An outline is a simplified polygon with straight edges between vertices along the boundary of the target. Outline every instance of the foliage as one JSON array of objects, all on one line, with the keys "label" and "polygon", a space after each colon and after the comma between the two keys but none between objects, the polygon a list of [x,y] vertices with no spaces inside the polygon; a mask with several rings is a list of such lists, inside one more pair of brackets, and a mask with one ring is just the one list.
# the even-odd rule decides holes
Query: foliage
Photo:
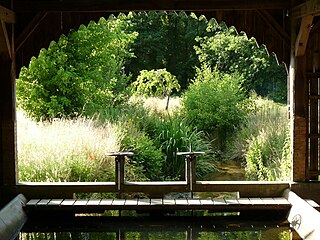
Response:
[{"label": "foliage", "polygon": [[179,83],[184,90],[188,85],[190,80],[194,77],[195,71],[194,67],[199,65],[199,61],[193,47],[198,43],[195,40],[196,36],[203,36],[207,34],[206,28],[208,23],[204,16],[197,17],[194,13],[187,15],[183,12],[178,13],[172,12],[150,12],[148,13],[142,12],[138,14],[129,14],[127,20],[129,22],[127,32],[138,32],[139,34],[132,47],[135,57],[127,61],[126,66],[126,71],[133,74],[133,79],[136,79],[142,69],[148,70],[165,68],[171,73],[176,76]]},{"label": "foliage", "polygon": [[135,155],[130,158],[130,162],[135,168],[140,170],[138,171],[141,179],[144,175],[147,180],[163,180],[161,172],[162,167],[163,157],[161,150],[155,146],[152,140],[144,132],[139,130],[133,123],[133,122],[129,120],[124,124],[122,126],[119,132],[118,131],[120,142],[122,147],[126,151],[132,151]]},{"label": "foliage", "polygon": [[246,120],[241,126],[237,134],[232,138],[236,139],[230,143],[226,157],[230,159],[243,159],[245,162],[246,177],[250,180],[289,180],[290,164],[290,156],[289,123],[287,115],[287,106],[274,103],[273,101],[265,99],[256,98],[256,110],[250,114]]},{"label": "foliage", "polygon": [[123,64],[124,60],[132,56],[128,49],[136,35],[135,33],[126,34],[122,29],[124,23],[118,19],[112,18],[107,21],[102,17],[98,23],[90,22],[88,26],[80,26],[77,32],[72,32],[67,36],[62,35],[58,42],[52,42],[47,50],[42,49],[37,59],[33,57],[28,68],[22,68],[17,84],[17,97],[19,106],[26,111],[28,115],[38,119],[43,118],[49,118],[67,116],[75,116],[79,114],[92,115],[96,110],[115,105],[125,100],[127,96],[126,88],[129,77],[124,74],[123,69]]},{"label": "foliage", "polygon": [[193,124],[198,129],[209,133],[217,129],[221,129],[227,131],[231,131],[242,122],[247,113],[247,107],[249,103],[244,94],[241,87],[242,79],[237,75],[232,75],[221,73],[217,71],[212,71],[210,67],[204,66],[202,68],[197,70],[197,74],[196,78],[185,93],[182,100],[183,108],[182,110],[187,120]]},{"label": "foliage", "polygon": [[148,71],[146,70],[142,70],[137,78],[138,79],[132,83],[136,95],[148,96],[163,97],[170,95],[170,93],[174,90],[179,91],[180,87],[180,86],[175,76],[170,73],[165,69],[160,69],[156,70],[152,70]]},{"label": "foliage", "polygon": [[156,125],[153,133],[155,145],[160,147],[165,156],[166,156],[163,168],[163,175],[168,179],[184,179],[185,159],[182,157],[177,156],[177,152],[183,152],[190,151],[190,145],[192,145],[192,151],[204,151],[206,154],[197,158],[197,169],[196,173],[198,177],[202,177],[215,169],[214,162],[215,156],[210,144],[210,142],[205,136],[203,132],[195,130],[183,119],[179,116],[167,117],[164,116]]},{"label": "foliage", "polygon": [[236,73],[241,75],[244,80],[242,84],[247,93],[254,89],[260,96],[269,96],[276,100],[282,101],[286,101],[286,94],[287,88],[286,79],[286,71],[283,65],[279,65],[275,56],[273,55],[269,55],[264,45],[259,47],[255,39],[254,38],[248,39],[244,33],[238,34],[234,27],[227,30],[219,31],[214,27],[215,34],[211,36],[198,37],[197,40],[201,46],[194,46],[199,57],[200,62],[208,64],[219,71],[230,74]]}]

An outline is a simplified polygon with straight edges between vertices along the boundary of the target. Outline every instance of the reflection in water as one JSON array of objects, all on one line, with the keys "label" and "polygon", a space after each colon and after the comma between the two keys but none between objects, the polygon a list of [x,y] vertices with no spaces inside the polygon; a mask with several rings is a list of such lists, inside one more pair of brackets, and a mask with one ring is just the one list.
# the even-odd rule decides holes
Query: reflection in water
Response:
[{"label": "reflection in water", "polygon": [[285,230],[281,232],[272,232],[272,230],[259,231],[240,231],[234,232],[200,232],[195,235],[189,232],[130,232],[119,234],[120,233],[82,232],[66,232],[44,233],[20,233],[20,240],[103,240],[101,239],[108,240],[120,239],[135,240],[164,240],[168,239],[173,240],[186,240],[190,239],[207,240],[252,240],[290,240],[290,234],[289,230]]},{"label": "reflection in water", "polygon": [[206,239],[215,240],[290,240],[290,230],[287,222],[276,219],[267,221],[256,219],[253,221],[243,218],[235,217],[212,217],[172,216],[168,217],[164,216],[132,217],[82,217],[58,219],[47,221],[51,217],[47,217],[45,221],[40,219],[29,221],[20,234],[20,240],[100,240],[104,239],[151,240],[159,240],[163,239],[178,240],[188,240],[195,239],[202,240]]}]

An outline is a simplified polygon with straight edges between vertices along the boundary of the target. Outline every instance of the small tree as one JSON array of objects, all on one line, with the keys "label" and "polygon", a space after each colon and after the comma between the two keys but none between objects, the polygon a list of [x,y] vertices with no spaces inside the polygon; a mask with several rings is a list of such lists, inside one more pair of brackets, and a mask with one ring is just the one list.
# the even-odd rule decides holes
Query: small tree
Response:
[{"label": "small tree", "polygon": [[246,98],[241,86],[242,78],[238,75],[230,75],[225,73],[221,73],[217,71],[212,71],[210,67],[204,65],[202,68],[197,70],[197,74],[196,78],[184,95],[182,100],[184,116],[198,129],[210,133],[215,130],[224,131],[232,131],[244,118],[247,112],[247,105],[249,100]]},{"label": "small tree", "polygon": [[164,97],[170,95],[170,93],[174,90],[178,91],[180,90],[180,86],[175,76],[173,75],[165,69],[159,69],[157,70],[144,70],[140,71],[140,74],[135,82],[133,82],[133,87],[136,94],[146,96]]}]

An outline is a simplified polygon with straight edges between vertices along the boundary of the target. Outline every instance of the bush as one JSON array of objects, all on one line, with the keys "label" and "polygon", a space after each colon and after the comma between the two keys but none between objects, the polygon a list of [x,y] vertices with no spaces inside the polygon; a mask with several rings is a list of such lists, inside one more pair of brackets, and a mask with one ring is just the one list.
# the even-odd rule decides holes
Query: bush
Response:
[{"label": "bush", "polygon": [[178,116],[174,116],[172,117],[163,117],[155,127],[154,137],[155,145],[160,147],[165,155],[166,156],[163,171],[164,176],[168,179],[184,179],[185,161],[184,157],[177,156],[177,152],[185,152],[190,150],[190,145],[192,145],[192,151],[204,151],[206,154],[197,158],[197,176],[201,178],[202,177],[210,172],[213,172],[215,168],[214,164],[215,156],[209,141],[203,132],[195,130],[184,120]]},{"label": "bush", "polygon": [[111,19],[107,21],[102,17],[98,23],[90,22],[88,26],[80,26],[78,31],[74,32],[70,32],[68,36],[62,35],[58,42],[52,42],[47,50],[43,49],[40,52],[38,58],[33,57],[28,68],[22,68],[17,84],[17,97],[19,106],[30,116],[39,119],[62,117],[73,117],[80,114],[87,115],[92,115],[98,110],[116,105],[127,99],[127,84],[130,78],[123,73],[123,60],[132,56],[128,49],[128,45],[132,42],[136,35],[135,33],[125,34],[121,29],[120,23]]},{"label": "bush", "polygon": [[248,100],[246,98],[242,90],[241,85],[242,79],[237,75],[231,75],[220,73],[216,71],[212,72],[210,67],[203,66],[202,69],[198,69],[196,78],[182,97],[182,110],[187,120],[198,129],[210,133],[217,129],[220,129],[227,132],[233,131],[244,119],[247,113]]},{"label": "bush", "polygon": [[126,151],[132,151],[135,155],[131,157],[130,156],[129,165],[133,165],[133,168],[138,169],[139,176],[133,176],[127,178],[130,180],[142,179],[149,180],[163,180],[161,172],[163,160],[164,158],[160,149],[156,147],[151,139],[142,131],[141,131],[129,120],[121,126],[118,133],[122,148]]}]

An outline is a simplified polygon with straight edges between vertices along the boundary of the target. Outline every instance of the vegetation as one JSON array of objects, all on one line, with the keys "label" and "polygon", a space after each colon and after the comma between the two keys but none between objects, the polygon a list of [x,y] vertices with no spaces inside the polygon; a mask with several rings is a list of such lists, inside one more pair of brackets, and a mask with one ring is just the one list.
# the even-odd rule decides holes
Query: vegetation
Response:
[{"label": "vegetation", "polygon": [[60,117],[74,117],[81,114],[89,116],[107,107],[111,107],[121,103],[128,98],[127,90],[127,85],[130,78],[123,71],[124,60],[133,56],[128,47],[135,37],[136,33],[127,34],[122,31],[124,22],[119,21],[119,19],[110,18],[108,21],[102,17],[98,23],[90,22],[88,26],[80,26],[78,31],[72,31],[66,36],[62,35],[58,42],[52,42],[47,50],[42,49],[37,59],[33,57],[28,68],[22,68],[17,85],[17,97],[19,105],[28,115],[39,120]]},{"label": "vegetation", "polygon": [[[260,96],[269,97],[276,101],[284,101],[286,94],[286,72],[273,55],[269,55],[264,46],[259,46],[253,38],[249,39],[242,33],[238,34],[234,28],[227,28],[224,24],[191,14],[179,13],[152,12],[124,14],[84,26],[52,43],[47,50],[42,50],[37,58],[33,57],[28,68],[23,68],[17,81],[17,93],[18,105],[30,118],[24,120],[35,127],[33,134],[22,132],[28,129],[19,126],[19,172],[21,181],[107,181],[114,178],[114,162],[103,155],[107,151],[132,151],[137,154],[129,160],[127,166],[127,177],[131,180],[169,180],[184,179],[184,159],[177,157],[177,152],[189,150],[191,143],[194,151],[205,151],[207,154],[198,158],[197,167],[197,174],[200,179],[214,170],[217,162],[230,157],[235,152],[236,159],[244,162],[248,179],[267,180],[287,179],[289,166],[289,145],[286,121],[276,122],[277,115],[269,122],[262,122],[262,112],[270,107],[262,107],[249,96],[252,91]],[[150,98],[167,96],[173,92],[181,102],[181,107],[169,109],[146,106],[145,102],[139,102]],[[264,113],[270,118],[279,111],[277,106]],[[226,141],[235,138],[232,147],[228,147]],[[109,131],[113,132],[110,138],[106,135]],[[108,142],[112,137],[115,146]],[[47,140],[47,136],[59,142]],[[51,132],[62,135],[51,136]],[[54,149],[51,143],[59,148]],[[37,121],[31,121],[30,117]]]},{"label": "vegetation", "polygon": [[246,172],[246,178],[249,180],[289,180],[290,176],[290,147],[289,124],[287,109],[287,106],[275,103],[272,101],[259,98],[255,99],[256,105],[256,110],[250,114],[246,121],[242,125],[236,135],[235,140],[230,143],[230,151],[225,155],[229,159],[243,159]]}]

